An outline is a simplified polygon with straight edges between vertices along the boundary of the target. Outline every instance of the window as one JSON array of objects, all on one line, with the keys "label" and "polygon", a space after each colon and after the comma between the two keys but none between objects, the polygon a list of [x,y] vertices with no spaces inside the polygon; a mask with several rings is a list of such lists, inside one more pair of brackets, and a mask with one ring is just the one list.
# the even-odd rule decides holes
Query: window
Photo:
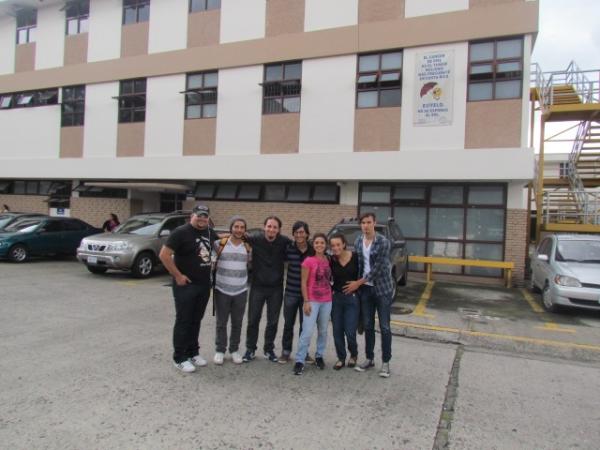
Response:
[{"label": "window", "polygon": [[357,93],[356,108],[401,106],[402,71],[403,55],[401,51],[397,51],[387,53],[360,55],[358,61],[357,86]]},{"label": "window", "polygon": [[193,193],[194,197],[199,200],[246,201],[314,203],[339,203],[339,187],[334,183],[262,183],[243,183],[227,182],[223,183],[205,182],[198,182]]},{"label": "window", "polygon": [[128,190],[126,189],[97,186],[81,183],[73,189],[73,192],[78,192],[80,197],[108,198],[127,198]]},{"label": "window", "polygon": [[218,71],[187,74],[186,90],[185,95],[186,110],[185,117],[187,119],[210,118],[216,117],[217,109]]},{"label": "window", "polygon": [[160,212],[163,213],[178,211],[182,210],[183,203],[186,199],[186,194],[170,193],[160,193]]},{"label": "window", "polygon": [[61,118],[61,127],[72,126],[80,126],[84,125],[85,97],[85,86],[72,86],[70,87],[64,87],[62,91]]},{"label": "window", "polygon": [[120,94],[117,98],[119,102],[119,123],[141,122],[145,121],[146,97],[146,80],[144,77],[139,79],[125,80],[120,82]]},{"label": "window", "polygon": [[206,11],[204,10],[219,9],[221,6],[221,0],[189,0],[189,12]]},{"label": "window", "polygon": [[20,195],[37,195],[48,196],[46,195],[55,196],[70,197],[71,193],[71,181],[58,181],[36,180],[17,180],[12,183],[11,194]]},{"label": "window", "polygon": [[469,76],[468,101],[520,98],[522,94],[523,74],[523,38],[518,38],[471,43],[469,50]]},{"label": "window", "polygon": [[16,16],[17,27],[16,44],[22,44],[31,42],[35,42],[35,34],[37,22],[37,10],[32,8],[23,8],[18,10]]},{"label": "window", "polygon": [[150,0],[123,0],[123,23],[124,25],[136,23],[141,22],[145,22],[149,20],[150,8]]},{"label": "window", "polygon": [[7,109],[11,107],[13,103],[13,95],[11,94],[2,94],[4,95],[0,95],[0,109]]},{"label": "window", "polygon": [[286,63],[264,65],[263,96],[263,114],[285,113],[289,112],[296,113],[300,111],[301,76],[302,72],[302,67],[301,62],[290,62]]},{"label": "window", "polygon": [[72,35],[88,32],[89,6],[89,0],[74,0],[67,2],[66,11],[66,35]]},{"label": "window", "polygon": [[44,90],[5,94],[0,94],[0,109],[4,109],[24,107],[33,107],[51,105],[56,105],[58,102],[58,88],[52,88]]}]

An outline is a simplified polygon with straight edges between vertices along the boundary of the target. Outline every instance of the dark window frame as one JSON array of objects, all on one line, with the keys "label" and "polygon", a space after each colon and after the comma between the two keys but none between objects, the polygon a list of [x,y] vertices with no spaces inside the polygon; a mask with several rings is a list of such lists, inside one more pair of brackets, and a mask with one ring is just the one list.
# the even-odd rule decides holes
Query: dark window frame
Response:
[{"label": "dark window frame", "polygon": [[[302,70],[302,60],[295,60],[278,63],[268,64],[263,65],[263,80],[262,84],[263,92],[263,102],[262,115],[296,113],[300,113],[301,109]],[[267,73],[270,68],[276,68],[281,66],[281,78],[276,80],[267,80]],[[300,66],[300,78],[287,78],[286,73],[290,66],[296,66]],[[284,105],[286,99],[297,99],[298,103],[298,110],[285,110]],[[279,100],[279,102],[273,103],[271,102]],[[278,107],[273,107],[273,105],[278,105]]]},{"label": "dark window frame", "polygon": [[[511,36],[494,39],[490,39],[471,41],[469,45],[467,75],[467,102],[488,101],[501,100],[520,99],[523,95],[524,54],[524,36]],[[520,57],[500,58],[497,57],[499,42],[517,40],[518,38],[521,42],[521,50]],[[496,86],[498,82],[504,82],[506,81],[520,81],[519,88],[519,94],[513,97],[508,97],[496,98]],[[493,54],[492,59],[480,60],[473,62],[471,61],[472,53],[472,45],[480,44],[493,43]],[[492,93],[491,98],[477,99],[471,99],[470,92],[470,86],[477,84],[484,84],[487,83],[492,83]],[[521,69],[519,75],[510,75],[504,78],[498,79],[498,64],[515,63],[519,63]],[[490,65],[492,66],[491,78],[487,79],[473,80],[471,72],[473,67],[481,66]]]},{"label": "dark window frame", "polygon": [[[189,0],[188,11],[189,13],[202,12],[217,9],[221,9],[221,0]],[[211,6],[211,2],[216,4]],[[200,6],[194,6],[198,4]]]},{"label": "dark window frame", "polygon": [[[402,73],[404,65],[404,53],[402,48],[383,52],[372,52],[357,55],[356,74],[356,86],[355,109],[366,109],[386,107],[401,107],[402,103],[402,96],[403,92],[402,85],[403,82]],[[385,54],[400,53],[402,61],[400,68],[388,69],[382,70],[382,59]],[[378,67],[376,71],[360,71],[360,58],[365,57],[374,56],[378,56]],[[381,106],[382,91],[390,91],[399,89],[400,93],[398,104],[386,105]],[[359,94],[363,92],[377,92],[377,106],[359,106]],[[396,84],[387,86],[381,84],[386,82],[381,80],[382,76],[389,74],[396,74],[396,72],[399,76]],[[370,83],[365,82],[360,83],[360,78],[369,76],[375,76],[375,81]]]},{"label": "dark window frame", "polygon": [[[218,113],[218,70],[214,70],[210,71],[206,71],[190,73],[186,74],[186,90],[182,92],[185,96],[185,119],[188,120],[216,118]],[[202,82],[200,87],[190,88],[190,77],[202,76]],[[205,86],[206,75],[216,75],[217,79],[217,86]],[[189,107],[200,106],[200,117],[190,117]],[[215,112],[214,115],[206,115],[206,107],[214,105]]]},{"label": "dark window frame", "polygon": [[[151,0],[123,0],[122,25],[128,25],[132,24],[145,22],[149,21],[150,9]],[[127,21],[127,15],[126,11],[129,9],[135,10],[135,20],[131,21]],[[146,7],[148,11],[147,18],[144,17],[140,18],[141,13]]]},{"label": "dark window frame", "polygon": [[[251,202],[271,202],[294,203],[339,204],[340,196],[340,190],[337,183],[327,182],[316,182],[312,183],[306,182],[268,182],[264,183],[258,182],[225,182],[203,181],[197,183],[191,195],[198,200],[228,201]],[[315,190],[321,186],[335,187],[335,198],[331,200],[315,200]],[[295,187],[308,188],[308,200],[289,200],[290,189]],[[283,186],[283,194],[281,198],[275,199],[267,199],[267,189],[274,186]],[[259,191],[258,198],[245,198],[241,197],[242,189],[249,186],[259,187]],[[235,185],[235,195],[224,197],[219,195],[219,186],[229,185]],[[199,195],[197,194],[200,187],[209,187],[212,192],[210,195]]]},{"label": "dark window frame", "polygon": [[[119,103],[118,123],[134,123],[145,122],[146,106],[147,78],[134,78],[136,79],[121,80],[119,87],[119,96],[115,97]],[[143,84],[143,90],[137,90],[140,84]],[[129,84],[131,84],[131,88],[128,88]]]},{"label": "dark window frame", "polygon": [[[76,86],[66,86],[62,88],[61,115],[61,127],[78,126],[83,126],[85,119],[85,85],[78,85]],[[70,111],[66,110],[70,107]],[[70,89],[73,92],[69,92]]]},{"label": "dark window frame", "polygon": [[[16,30],[16,37],[15,37],[17,45],[26,43],[35,42],[35,33],[32,38],[32,31],[37,28],[37,9],[33,8],[22,8],[17,11],[16,16],[17,27]],[[26,37],[22,43],[20,40],[20,35],[24,30]]]},{"label": "dark window frame", "polygon": [[[90,0],[72,0],[67,3],[65,10],[65,35],[75,35],[87,32],[87,29],[82,32],[82,24],[84,24],[87,28],[89,19],[89,6]],[[76,33],[69,33],[69,25],[70,21],[76,23]]]}]

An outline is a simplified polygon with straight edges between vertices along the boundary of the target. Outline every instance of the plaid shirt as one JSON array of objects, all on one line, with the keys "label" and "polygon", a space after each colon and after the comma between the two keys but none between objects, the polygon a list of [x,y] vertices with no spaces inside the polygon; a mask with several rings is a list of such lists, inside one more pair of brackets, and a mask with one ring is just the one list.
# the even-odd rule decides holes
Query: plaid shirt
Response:
[{"label": "plaid shirt", "polygon": [[377,232],[371,245],[370,254],[370,271],[368,275],[364,277],[364,265],[363,238],[362,234],[355,240],[354,247],[358,257],[359,272],[359,276],[366,279],[374,285],[375,292],[378,297],[391,299],[394,289],[391,265],[390,254],[391,245],[389,240]]}]

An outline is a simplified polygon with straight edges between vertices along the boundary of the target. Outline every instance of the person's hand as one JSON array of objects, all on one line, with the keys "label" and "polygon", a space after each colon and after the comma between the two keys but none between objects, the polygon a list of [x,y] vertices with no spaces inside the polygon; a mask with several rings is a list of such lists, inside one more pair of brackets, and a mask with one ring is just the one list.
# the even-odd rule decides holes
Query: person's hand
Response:
[{"label": "person's hand", "polygon": [[304,314],[308,316],[310,315],[312,310],[310,302],[304,302],[303,306],[303,310]]},{"label": "person's hand", "polygon": [[350,294],[355,293],[353,292],[357,291],[360,286],[361,285],[359,281],[350,281],[345,284],[345,285],[343,289],[343,293],[347,295]]},{"label": "person's hand", "polygon": [[185,275],[181,274],[177,276],[176,275],[175,280],[177,285],[179,286],[183,286],[187,284],[191,283],[191,280]]}]

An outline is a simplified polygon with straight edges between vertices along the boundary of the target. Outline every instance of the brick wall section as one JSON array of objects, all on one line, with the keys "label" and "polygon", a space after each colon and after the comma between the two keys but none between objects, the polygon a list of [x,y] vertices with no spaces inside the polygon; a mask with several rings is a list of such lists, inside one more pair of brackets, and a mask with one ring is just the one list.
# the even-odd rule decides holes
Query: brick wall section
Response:
[{"label": "brick wall section", "polygon": [[15,212],[38,213],[48,214],[49,210],[48,203],[43,200],[47,200],[47,196],[27,195],[0,195],[0,208],[2,208],[4,204],[8,205],[11,211]]},{"label": "brick wall section", "polygon": [[118,217],[120,222],[124,222],[127,218],[131,216],[131,200],[127,199],[111,198],[104,198],[72,197],[70,202],[71,208],[71,217],[75,217],[85,221],[94,226],[99,227],[107,220],[110,213],[115,213]]},{"label": "brick wall section", "polygon": [[515,263],[515,268],[513,272],[513,283],[518,286],[522,286],[524,282],[526,256],[527,232],[527,210],[515,209],[507,209],[506,226],[506,230],[505,253],[504,257],[506,261],[511,261]]},{"label": "brick wall section", "polygon": [[211,216],[216,226],[227,226],[231,217],[235,215],[240,215],[246,219],[249,228],[263,227],[264,218],[270,215],[277,215],[283,222],[282,234],[291,235],[291,227],[295,221],[302,220],[308,223],[312,234],[319,232],[328,232],[330,228],[342,218],[357,216],[357,206],[320,204],[282,203],[242,202],[212,201],[201,202],[187,201],[183,205],[183,209],[192,209],[195,204],[200,203],[206,204],[211,209]]}]

